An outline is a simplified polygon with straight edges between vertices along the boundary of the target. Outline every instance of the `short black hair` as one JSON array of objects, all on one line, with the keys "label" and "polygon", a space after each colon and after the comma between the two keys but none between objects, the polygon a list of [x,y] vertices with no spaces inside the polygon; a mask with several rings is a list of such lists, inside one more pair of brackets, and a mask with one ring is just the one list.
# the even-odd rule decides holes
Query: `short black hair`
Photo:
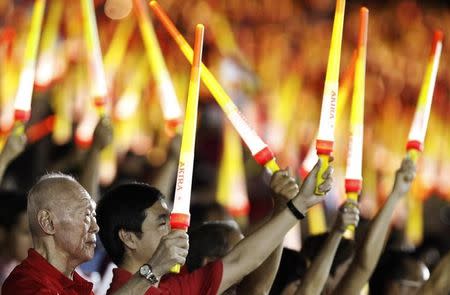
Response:
[{"label": "short black hair", "polygon": [[155,202],[164,198],[161,192],[157,189],[147,184],[141,183],[129,183],[120,185],[108,191],[99,202],[97,209],[97,221],[100,228],[99,235],[102,243],[106,251],[109,255],[111,259],[115,264],[120,265],[123,261],[125,251],[125,247],[119,237],[119,230],[122,229],[140,234],[142,231],[142,224],[146,217],[145,210],[155,204]]},{"label": "short black hair", "polygon": [[26,213],[27,207],[27,198],[26,193],[22,192],[14,191],[5,191],[1,190],[0,193],[0,199],[2,203],[2,206],[0,206],[0,227],[4,228],[6,232],[10,232],[12,229],[18,222],[19,217],[21,213]]},{"label": "short black hair", "polygon": [[225,256],[229,249],[229,235],[235,231],[240,231],[238,225],[233,221],[215,221],[211,222],[207,222],[189,232],[189,241],[190,245],[186,263],[189,271],[191,272],[201,267],[203,259],[207,257],[214,258],[220,258]]}]

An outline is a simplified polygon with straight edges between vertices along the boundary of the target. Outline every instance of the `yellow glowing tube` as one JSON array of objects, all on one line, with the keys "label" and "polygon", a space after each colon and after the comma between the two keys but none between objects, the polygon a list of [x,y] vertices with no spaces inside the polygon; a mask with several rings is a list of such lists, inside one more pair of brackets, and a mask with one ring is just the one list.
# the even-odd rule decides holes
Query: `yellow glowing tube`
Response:
[{"label": "yellow glowing tube", "polygon": [[[236,106],[228,95],[206,66],[202,62],[201,67],[201,79],[214,97],[222,109],[250,150],[254,158],[260,165],[264,165],[267,169],[273,173],[279,170],[279,168],[275,160],[273,153],[249,125]],[[156,1],[151,1],[150,5],[153,11],[158,18],[175,41],[187,59],[192,63],[193,57],[193,50],[163,10]]]},{"label": "yellow glowing tube", "polygon": [[[369,13],[367,8],[362,7],[360,11],[360,22],[358,48],[357,58],[355,68],[355,73],[351,112],[350,131],[350,135],[348,148],[346,174],[345,179],[345,187],[347,195],[347,198],[357,202],[359,194],[362,188],[362,167],[363,145],[364,119],[365,82],[366,62],[368,21]],[[350,226],[348,229],[352,234],[354,231],[354,226]]]},{"label": "yellow glowing tube", "polygon": [[[354,78],[354,72],[357,56],[357,51],[355,50],[352,56],[351,62],[345,71],[343,77],[342,81],[339,86],[339,98],[337,106],[336,115],[336,121],[340,122],[343,114],[346,103],[350,95],[351,88]],[[318,158],[316,152],[315,142],[313,142],[310,147],[301,166],[300,173],[301,178],[305,178],[310,171],[314,166]]]},{"label": "yellow glowing tube", "polygon": [[233,216],[238,218],[247,216],[250,208],[247,193],[243,158],[241,142],[239,136],[228,122],[226,122],[224,129],[223,151],[219,171],[217,189],[217,198],[218,202],[228,209]]},{"label": "yellow glowing tube", "polygon": [[70,85],[74,85],[75,72],[73,72],[68,75],[65,81],[55,86],[53,93],[53,106],[55,114],[54,127],[52,137],[55,143],[61,145],[67,143],[71,139],[72,133],[72,96]]},{"label": "yellow glowing tube", "polygon": [[[422,86],[420,92],[415,114],[408,138],[407,148],[408,156],[416,163],[418,158],[423,150],[424,142],[431,108],[434,89],[442,48],[443,33],[439,30],[434,32],[432,47]],[[415,244],[419,244],[422,240],[423,236],[423,205],[419,195],[420,191],[417,187],[419,184],[415,183],[412,190],[408,195],[408,206],[409,214],[406,227],[406,234],[409,240]]]},{"label": "yellow glowing tube", "polygon": [[212,24],[211,29],[213,32],[217,41],[218,48],[220,52],[224,55],[236,53],[237,55],[239,52],[239,48],[236,42],[233,31],[229,22],[225,15],[218,13],[213,13],[212,18]]},{"label": "yellow glowing tube", "polygon": [[[42,24],[45,8],[45,0],[36,0],[33,7],[33,12],[31,20],[31,25],[26,44],[23,67],[20,76],[19,84],[15,102],[15,121],[24,123],[28,121],[31,113],[31,103],[35,73],[36,62],[37,54],[41,31]],[[23,128],[19,131],[24,132]]]},{"label": "yellow glowing tube", "polygon": [[148,12],[142,0],[134,0],[135,8],[135,12],[137,16],[139,25],[144,43],[151,70],[159,91],[159,96],[164,118],[170,129],[176,129],[180,123],[182,113],[176,94],[175,90],[168,71],[152,24],[148,15]]},{"label": "yellow glowing tube", "polygon": [[[408,138],[407,149],[409,151],[413,149],[418,151],[422,151],[431,107],[435,83],[438,70],[442,47],[443,33],[440,31],[435,31],[433,39],[432,48],[419,96],[415,114]],[[410,155],[416,160],[414,152]]]},{"label": "yellow glowing tube", "polygon": [[[192,177],[194,162],[195,141],[196,135],[197,116],[200,82],[201,62],[203,45],[204,27],[202,24],[197,24],[195,32],[194,57],[192,66],[187,101],[186,114],[184,122],[179,162],[178,169],[175,192],[174,203],[170,219],[172,229],[180,229],[187,230],[189,225],[190,215],[189,210],[191,193]],[[170,270],[173,272],[179,272],[181,265],[176,265]]]},{"label": "yellow glowing tube", "polygon": [[323,174],[329,166],[329,156],[333,150],[336,115],[336,110],[338,99],[338,92],[340,60],[343,28],[345,5],[345,0],[337,0],[334,22],[328,61],[327,70],[325,81],[320,120],[319,129],[316,144],[317,153],[322,162],[320,170],[317,177],[317,182],[316,193],[319,193],[318,187],[323,181]]},{"label": "yellow glowing tube", "polygon": [[135,21],[133,17],[127,17],[127,18],[119,22],[116,28],[115,32],[108,49],[104,56],[104,63],[105,73],[107,77],[108,86],[110,89],[116,74],[119,68],[122,63],[128,44],[134,30],[135,26]]},{"label": "yellow glowing tube", "polygon": [[102,115],[104,115],[107,96],[107,90],[106,81],[102,58],[101,50],[100,46],[93,0],[81,0],[81,5],[83,21],[84,38],[86,43],[88,63],[88,72],[90,75],[92,82],[90,86],[91,88],[91,94],[98,111]]},{"label": "yellow glowing tube", "polygon": [[62,17],[64,5],[64,1],[51,1],[49,4],[49,10],[47,19],[43,28],[42,37],[40,48],[40,53],[37,65],[35,85],[45,89],[52,81],[55,75],[56,57],[56,44],[58,36],[58,32]]},{"label": "yellow glowing tube", "polygon": [[116,104],[114,113],[116,118],[120,120],[124,120],[129,118],[135,114],[137,108],[139,103],[142,89],[147,79],[147,72],[148,66],[144,63],[140,63],[130,82],[128,84]]},{"label": "yellow glowing tube", "polygon": [[[340,122],[343,114],[346,103],[350,95],[351,88],[354,78],[354,73],[357,57],[357,51],[355,50],[352,56],[351,62],[347,69],[345,70],[342,81],[339,86],[339,96],[338,105],[336,113],[336,119],[338,123]],[[327,228],[326,229],[325,213],[322,204],[318,204],[311,210],[307,212],[309,231],[313,234],[318,234],[326,232]],[[318,157],[316,153],[316,149],[315,142],[313,142],[310,147],[304,160],[301,166],[299,174],[302,179],[304,179],[312,169],[317,161]]]}]

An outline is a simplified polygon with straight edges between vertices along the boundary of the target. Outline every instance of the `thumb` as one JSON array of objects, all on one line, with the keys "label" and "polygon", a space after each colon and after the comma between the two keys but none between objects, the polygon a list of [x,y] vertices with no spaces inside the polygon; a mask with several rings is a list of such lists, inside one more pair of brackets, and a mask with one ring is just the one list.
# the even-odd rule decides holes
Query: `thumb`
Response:
[{"label": "thumb", "polygon": [[317,162],[311,171],[310,170],[309,176],[312,177],[316,178],[319,171],[321,167],[322,163],[321,164],[321,159],[319,158]]}]

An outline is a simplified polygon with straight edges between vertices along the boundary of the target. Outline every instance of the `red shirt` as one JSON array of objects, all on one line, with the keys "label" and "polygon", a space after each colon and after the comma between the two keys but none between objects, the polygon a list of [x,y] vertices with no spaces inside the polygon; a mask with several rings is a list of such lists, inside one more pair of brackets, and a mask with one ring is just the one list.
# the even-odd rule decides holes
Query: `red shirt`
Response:
[{"label": "red shirt", "polygon": [[33,249],[29,249],[27,258],[14,269],[3,285],[2,290],[2,295],[90,295],[95,295],[92,291],[93,284],[85,280],[74,271],[72,281],[53,266],[43,257]]},{"label": "red shirt", "polygon": [[[180,274],[170,274],[163,277],[160,282],[158,288],[152,287],[149,288],[144,295],[174,295],[178,294],[187,295],[217,295],[222,278],[223,270],[223,264],[221,260],[217,260],[203,267],[198,269],[191,273],[188,273],[186,269],[182,268]],[[129,272],[120,268],[113,269],[113,278],[108,291],[106,295],[112,295],[125,284],[133,275]]]}]

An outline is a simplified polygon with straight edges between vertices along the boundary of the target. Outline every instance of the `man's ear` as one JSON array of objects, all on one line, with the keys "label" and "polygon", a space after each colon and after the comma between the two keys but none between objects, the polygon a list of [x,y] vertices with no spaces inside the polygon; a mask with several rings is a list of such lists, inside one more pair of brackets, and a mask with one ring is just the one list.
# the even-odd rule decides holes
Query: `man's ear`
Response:
[{"label": "man's ear", "polygon": [[54,219],[54,215],[49,211],[44,209],[45,210],[40,210],[37,215],[38,224],[43,231],[43,232],[49,235],[54,235],[55,233]]},{"label": "man's ear", "polygon": [[128,231],[124,229],[120,229],[118,233],[118,235],[120,239],[124,244],[126,248],[128,248],[132,250],[136,250],[137,246],[138,239],[135,233]]}]

